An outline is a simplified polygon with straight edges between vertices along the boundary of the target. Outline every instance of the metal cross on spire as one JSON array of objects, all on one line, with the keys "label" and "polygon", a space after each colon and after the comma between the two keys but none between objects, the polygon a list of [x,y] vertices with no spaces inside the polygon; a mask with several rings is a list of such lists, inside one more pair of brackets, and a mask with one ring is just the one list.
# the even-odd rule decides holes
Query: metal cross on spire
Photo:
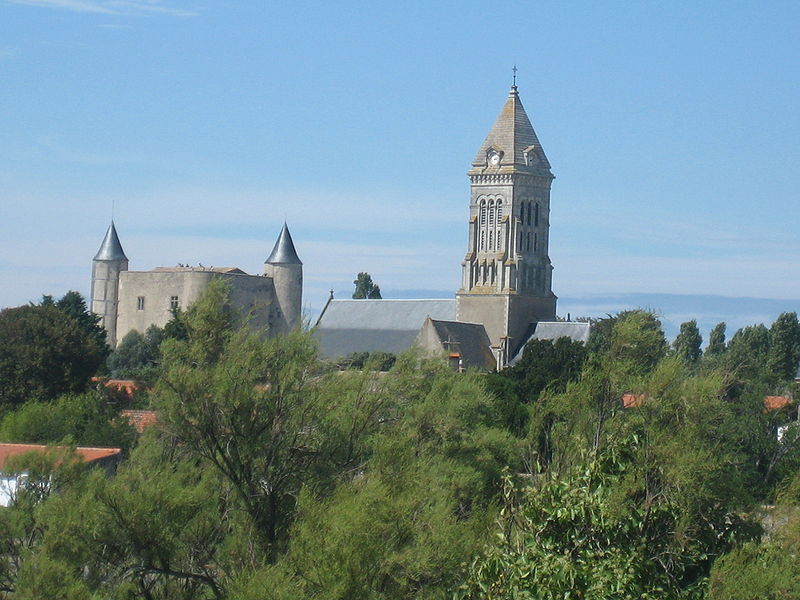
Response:
[{"label": "metal cross on spire", "polygon": [[516,86],[516,75],[518,70],[516,66],[516,64],[514,64],[512,69],[513,75],[513,81],[512,85],[515,86]]}]

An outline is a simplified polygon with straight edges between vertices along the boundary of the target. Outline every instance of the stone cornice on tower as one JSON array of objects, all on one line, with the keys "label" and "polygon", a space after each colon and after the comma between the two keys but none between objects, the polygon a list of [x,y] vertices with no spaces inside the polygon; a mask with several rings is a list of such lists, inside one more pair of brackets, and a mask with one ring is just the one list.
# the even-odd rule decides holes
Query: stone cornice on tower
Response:
[{"label": "stone cornice on tower", "polygon": [[[548,160],[521,102],[516,86],[512,86],[507,100],[494,124],[475,157],[468,175],[508,175],[520,172],[533,174],[553,178]],[[493,164],[490,157],[495,154],[499,154],[499,160]]]}]

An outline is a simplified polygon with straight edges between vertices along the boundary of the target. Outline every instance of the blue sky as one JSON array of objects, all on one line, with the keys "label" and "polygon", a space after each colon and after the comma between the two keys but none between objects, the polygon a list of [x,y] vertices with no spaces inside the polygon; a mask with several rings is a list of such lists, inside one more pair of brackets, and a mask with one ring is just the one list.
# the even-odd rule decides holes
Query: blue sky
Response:
[{"label": "blue sky", "polygon": [[91,261],[113,212],[132,270],[175,264],[235,265],[257,274],[286,218],[305,266],[305,300],[311,309],[321,306],[331,287],[345,297],[357,272],[367,270],[384,289],[455,291],[465,250],[469,163],[504,102],[516,62],[520,95],[553,167],[551,250],[556,294],[572,298],[627,294],[691,294],[800,299],[800,168],[800,43],[797,38],[800,2],[757,2],[281,2],[181,0],[0,0],[0,307],[74,289],[88,293]]}]

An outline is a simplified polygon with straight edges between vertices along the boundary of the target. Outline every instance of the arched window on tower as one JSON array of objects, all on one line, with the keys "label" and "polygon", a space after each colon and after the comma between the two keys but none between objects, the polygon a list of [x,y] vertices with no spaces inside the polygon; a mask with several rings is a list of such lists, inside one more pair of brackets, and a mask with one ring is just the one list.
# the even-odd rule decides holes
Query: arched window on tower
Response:
[{"label": "arched window on tower", "polygon": [[533,249],[534,251],[538,251],[538,233],[534,233],[534,242]]},{"label": "arched window on tower", "polygon": [[479,250],[485,250],[485,237],[487,213],[486,199],[480,201],[479,216],[480,243]]},{"label": "arched window on tower", "polygon": [[534,222],[534,226],[538,226],[539,222],[539,204],[538,201],[535,205]]},{"label": "arched window on tower", "polygon": [[497,202],[496,227],[497,225],[496,236],[496,251],[501,249],[502,234],[501,233],[501,226],[503,211],[503,204],[502,200],[498,200]]},{"label": "arched window on tower", "polygon": [[489,200],[488,217],[488,225],[491,227],[495,224],[495,205],[494,200]]}]

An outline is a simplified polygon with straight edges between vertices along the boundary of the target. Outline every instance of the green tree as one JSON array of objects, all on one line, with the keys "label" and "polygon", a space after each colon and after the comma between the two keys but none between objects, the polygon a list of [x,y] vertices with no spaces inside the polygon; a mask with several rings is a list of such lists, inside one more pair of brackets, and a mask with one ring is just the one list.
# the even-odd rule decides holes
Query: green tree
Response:
[{"label": "green tree", "polygon": [[737,373],[741,377],[747,380],[761,380],[770,378],[767,369],[767,358],[769,353],[770,341],[769,330],[762,324],[758,324],[739,329],[730,340],[725,356],[725,362],[729,369]]},{"label": "green tree", "polygon": [[98,344],[97,339],[80,326],[78,321],[59,308],[46,306],[24,306],[0,310],[0,403],[14,405],[29,399],[51,399],[63,393],[83,391],[106,357],[106,346]]},{"label": "green tree", "polygon": [[11,494],[9,504],[0,510],[0,594],[4,597],[22,598],[18,588],[18,578],[25,562],[40,546],[46,525],[40,514],[41,506],[55,491],[72,486],[81,479],[84,473],[84,466],[69,449],[52,448],[43,452],[29,452],[8,459],[3,466],[4,477],[15,478],[17,485],[16,490]]},{"label": "green tree", "polygon": [[776,505],[770,508],[767,517],[772,526],[768,536],[759,541],[744,543],[716,561],[710,577],[707,600],[800,600],[800,573],[796,565],[797,554],[800,550],[800,520],[797,515],[800,504],[800,478],[795,471],[781,490]]},{"label": "green tree", "polygon": [[725,339],[726,326],[726,322],[720,322],[712,329],[709,335],[709,342],[705,352],[706,356],[718,356],[724,353],[726,349],[726,337]]},{"label": "green tree", "polygon": [[[752,504],[741,469],[743,440],[731,431],[732,406],[723,396],[726,380],[722,373],[691,375],[682,360],[670,356],[645,375],[630,371],[627,359],[606,360],[588,365],[579,381],[569,384],[565,393],[554,395],[545,392],[531,412],[529,473],[522,484],[510,485],[498,535],[473,565],[461,592],[465,598],[562,598],[569,596],[588,599],[623,598],[701,598],[712,560],[729,550],[734,540],[752,538],[755,528],[739,516]],[[639,393],[643,399],[640,407],[622,410],[620,399],[623,390]]]},{"label": "green tree", "polygon": [[690,364],[696,363],[702,356],[701,346],[703,342],[695,319],[681,324],[679,333],[674,342],[673,347],[676,355],[686,362]]},{"label": "green tree", "polygon": [[127,421],[120,418],[119,409],[106,402],[104,397],[95,391],[77,395],[65,395],[52,402],[27,402],[4,416],[0,424],[0,440],[7,442],[49,444],[54,443],[85,446],[130,448],[135,440],[135,432]]},{"label": "green tree", "polygon": [[356,280],[354,280],[355,290],[352,296],[353,299],[381,299],[381,294],[379,286],[374,283],[369,273],[361,272],[358,275]]},{"label": "green tree", "polygon": [[300,332],[265,340],[245,327],[235,329],[228,305],[229,290],[222,281],[213,281],[203,296],[185,314],[188,340],[166,340],[162,346],[163,374],[155,393],[155,402],[161,409],[167,430],[198,457],[214,466],[230,484],[252,520],[266,555],[274,559],[285,537],[293,512],[296,493],[320,454],[319,427],[315,424],[325,410],[319,405],[319,379],[316,375],[316,346],[308,335]]},{"label": "green tree", "polygon": [[569,382],[577,379],[581,372],[586,358],[586,349],[582,342],[574,341],[567,337],[563,337],[554,341],[550,340],[533,340],[526,344],[522,357],[514,366],[501,372],[501,375],[510,378],[519,384],[520,389],[526,395],[522,398],[526,401],[535,401],[541,391],[549,387],[555,392],[563,392]]},{"label": "green tree", "polygon": [[166,338],[171,338],[180,340],[184,340],[188,339],[188,333],[185,321],[185,312],[179,307],[171,308],[171,318],[165,325],[163,331],[163,336]]},{"label": "green tree", "polygon": [[[386,375],[350,371],[337,376],[340,386],[325,393],[340,398],[321,425],[329,444],[340,457],[348,456],[353,421],[367,423],[367,435],[361,436],[355,460],[338,460],[338,483],[333,489],[309,484],[302,489],[288,552],[277,564],[245,578],[237,598],[259,598],[269,589],[275,598],[342,598],[429,599],[446,597],[458,580],[461,567],[478,549],[495,514],[493,501],[499,490],[503,465],[518,465],[518,442],[500,427],[490,399],[482,387],[482,375],[453,373],[436,361],[426,362],[407,355],[398,358],[398,365]],[[363,418],[371,413],[379,416],[369,421]]]},{"label": "green tree", "polygon": [[589,353],[599,360],[622,359],[627,363],[629,368],[642,372],[650,371],[666,354],[668,345],[660,322],[654,313],[640,309],[624,311],[601,320],[593,325],[587,347]]},{"label": "green tree", "polygon": [[800,326],[796,312],[784,312],[775,320],[769,331],[769,349],[767,357],[767,368],[773,376],[782,381],[792,380],[796,375],[800,361]]},{"label": "green tree", "polygon": [[75,291],[68,291],[62,298],[55,302],[55,306],[68,314],[77,320],[79,324],[95,341],[98,347],[102,348],[107,355],[110,350],[106,341],[106,333],[104,329],[100,324],[101,318],[93,313],[90,312],[82,295]]},{"label": "green tree", "polygon": [[18,598],[130,598],[202,600],[222,598],[222,577],[230,568],[235,545],[226,553],[221,552],[230,536],[246,539],[246,532],[235,529],[230,496],[224,483],[215,472],[186,457],[163,448],[153,435],[149,435],[112,479],[95,470],[82,482],[49,499],[39,511],[45,535],[37,549],[23,564],[18,577]]},{"label": "green tree", "polygon": [[135,377],[155,368],[160,359],[160,345],[165,336],[165,331],[152,324],[146,331],[144,335],[134,329],[125,335],[118,346],[107,359],[107,365],[113,377]]}]

